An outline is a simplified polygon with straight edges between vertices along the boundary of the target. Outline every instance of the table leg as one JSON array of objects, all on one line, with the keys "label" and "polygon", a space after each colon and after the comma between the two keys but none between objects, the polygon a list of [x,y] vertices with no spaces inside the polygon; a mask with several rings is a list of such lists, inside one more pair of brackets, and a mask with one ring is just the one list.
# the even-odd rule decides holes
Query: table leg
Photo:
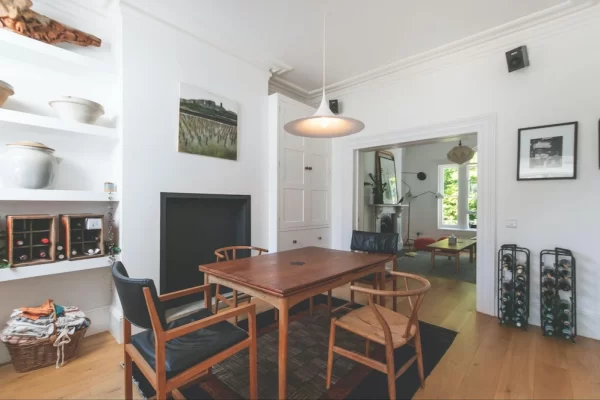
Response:
[{"label": "table leg", "polygon": [[287,373],[288,345],[288,316],[289,314],[288,303],[286,299],[280,301],[279,314],[279,348],[278,355],[279,399],[286,399]]},{"label": "table leg", "polygon": [[456,252],[455,254],[456,262],[456,271],[457,275],[459,273],[460,265],[460,252]]},{"label": "table leg", "polygon": [[436,269],[435,268],[435,250],[432,250],[431,253],[431,262],[432,270]]},{"label": "table leg", "polygon": [[469,256],[470,258],[469,259],[471,264],[473,263],[474,259],[474,246],[470,246],[469,249],[469,253],[470,251]]}]

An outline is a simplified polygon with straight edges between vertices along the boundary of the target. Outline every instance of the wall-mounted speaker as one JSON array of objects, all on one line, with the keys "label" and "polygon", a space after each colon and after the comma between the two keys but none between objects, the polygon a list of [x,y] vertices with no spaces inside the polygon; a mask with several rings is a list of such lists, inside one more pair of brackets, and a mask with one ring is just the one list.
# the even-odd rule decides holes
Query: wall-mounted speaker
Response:
[{"label": "wall-mounted speaker", "polygon": [[529,66],[530,65],[528,56],[527,47],[525,46],[521,46],[517,48],[506,52],[506,57],[508,68],[509,73]]},{"label": "wall-mounted speaker", "polygon": [[339,104],[337,99],[333,99],[335,100],[329,100],[329,107],[333,114],[339,114]]}]

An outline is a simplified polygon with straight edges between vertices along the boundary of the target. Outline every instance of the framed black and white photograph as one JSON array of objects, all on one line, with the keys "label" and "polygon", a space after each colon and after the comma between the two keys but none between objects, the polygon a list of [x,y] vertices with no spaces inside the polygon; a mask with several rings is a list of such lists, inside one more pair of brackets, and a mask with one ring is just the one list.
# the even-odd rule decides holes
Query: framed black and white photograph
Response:
[{"label": "framed black and white photograph", "polygon": [[517,180],[576,179],[577,163],[577,122],[565,123],[519,129],[517,172]]}]

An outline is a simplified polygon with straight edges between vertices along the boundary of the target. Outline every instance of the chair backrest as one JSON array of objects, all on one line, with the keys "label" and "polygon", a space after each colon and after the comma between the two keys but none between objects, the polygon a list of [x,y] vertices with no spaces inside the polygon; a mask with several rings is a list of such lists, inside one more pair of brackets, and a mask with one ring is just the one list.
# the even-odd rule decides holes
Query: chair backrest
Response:
[{"label": "chair backrest", "polygon": [[215,250],[216,260],[217,262],[221,261],[225,261],[236,260],[238,255],[238,251],[249,252],[252,257],[252,251],[256,251],[258,256],[264,253],[268,253],[267,249],[260,248],[252,246],[230,246]]},{"label": "chair backrest", "polygon": [[152,279],[136,279],[130,278],[122,262],[118,261],[112,264],[112,274],[121,303],[125,318],[134,325],[146,329],[153,329],[149,312],[144,295],[144,288],[149,288],[151,292],[154,304],[163,328],[163,330],[166,326],[165,310],[158,297],[155,285]]},{"label": "chair backrest", "polygon": [[399,233],[382,233],[358,231],[353,231],[351,243],[351,250],[369,253],[386,254],[395,255],[398,250]]}]

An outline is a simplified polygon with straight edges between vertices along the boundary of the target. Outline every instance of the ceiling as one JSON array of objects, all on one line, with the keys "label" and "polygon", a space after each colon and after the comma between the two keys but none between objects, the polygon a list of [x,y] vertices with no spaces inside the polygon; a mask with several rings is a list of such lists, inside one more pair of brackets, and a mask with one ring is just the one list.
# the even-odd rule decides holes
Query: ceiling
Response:
[{"label": "ceiling", "polygon": [[128,3],[145,12],[193,34],[207,42],[259,66],[292,68],[279,77],[307,91],[319,90],[321,83],[322,12],[327,8],[327,84],[339,82],[387,65],[553,7],[562,9],[577,5],[578,0],[316,0],[129,0]]}]

